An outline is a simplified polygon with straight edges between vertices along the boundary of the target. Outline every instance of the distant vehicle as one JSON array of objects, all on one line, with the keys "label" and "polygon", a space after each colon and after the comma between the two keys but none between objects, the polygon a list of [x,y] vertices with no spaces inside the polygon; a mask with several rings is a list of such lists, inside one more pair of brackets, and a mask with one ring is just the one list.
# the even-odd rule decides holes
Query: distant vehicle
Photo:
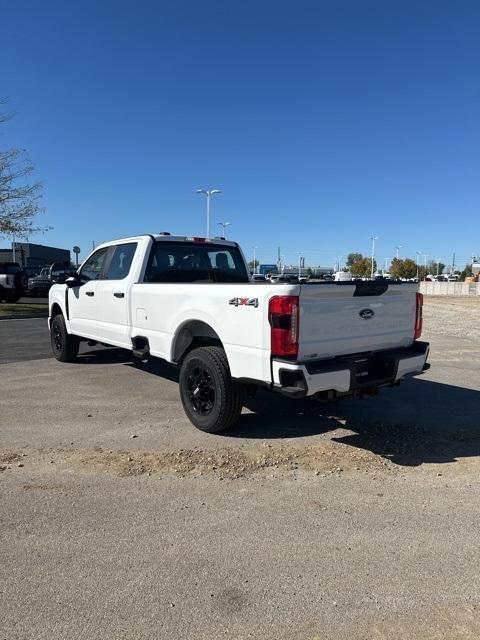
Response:
[{"label": "distant vehicle", "polygon": [[[265,387],[292,399],[310,396],[328,402],[348,396],[372,396],[382,387],[393,387],[404,378],[427,369],[428,342],[421,342],[423,297],[414,285],[390,286],[388,282],[312,284],[285,283],[260,287],[252,282],[244,257],[237,243],[225,240],[165,235],[142,235],[113,241],[96,247],[74,276],[67,278],[64,284],[55,284],[49,291],[49,323],[52,350],[56,359],[63,362],[76,360],[81,341],[95,342],[130,350],[141,362],[155,356],[179,367],[180,397],[187,416],[198,429],[213,433],[222,432],[239,419],[247,396],[254,394],[257,387]],[[132,389],[130,395],[140,406],[152,400],[147,389],[135,396]],[[92,400],[87,392],[79,401],[86,407]]]},{"label": "distant vehicle", "polygon": [[298,282],[298,276],[297,276],[293,274],[271,274],[269,278],[267,279],[272,283],[292,283]]},{"label": "distant vehicle", "polygon": [[33,297],[40,296],[46,296],[53,284],[64,282],[66,277],[73,271],[68,263],[56,262],[42,268],[39,275],[28,279],[28,295]]},{"label": "distant vehicle", "polygon": [[267,280],[264,274],[253,274],[252,277],[253,282],[266,282]]},{"label": "distant vehicle", "polygon": [[298,283],[299,281],[298,276],[294,274],[281,274],[278,281],[284,283]]},{"label": "distant vehicle", "polygon": [[269,282],[274,283],[278,282],[280,278],[280,275],[278,274],[268,274],[267,279]]},{"label": "distant vehicle", "polygon": [[346,281],[350,281],[352,280],[352,276],[350,272],[340,271],[338,271],[334,273],[334,281],[339,282]]},{"label": "distant vehicle", "polygon": [[261,274],[266,276],[270,274],[278,274],[278,268],[276,264],[259,264],[257,269],[257,273]]},{"label": "distant vehicle", "polygon": [[12,262],[2,262],[0,265],[0,302],[3,301],[11,303],[16,303],[24,294],[24,272],[18,263]]}]

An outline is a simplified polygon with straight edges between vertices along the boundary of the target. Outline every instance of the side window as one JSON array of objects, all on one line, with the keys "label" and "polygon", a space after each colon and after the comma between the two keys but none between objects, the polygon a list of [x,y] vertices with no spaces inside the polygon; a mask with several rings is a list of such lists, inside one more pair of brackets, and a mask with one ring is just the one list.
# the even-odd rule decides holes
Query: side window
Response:
[{"label": "side window", "polygon": [[80,276],[81,280],[86,281],[94,280],[99,279],[105,259],[108,250],[107,246],[95,252],[82,266],[80,272]]},{"label": "side window", "polygon": [[121,280],[128,276],[135,253],[137,247],[137,243],[129,243],[127,244],[117,245],[114,250],[107,273],[105,277],[110,280]]}]

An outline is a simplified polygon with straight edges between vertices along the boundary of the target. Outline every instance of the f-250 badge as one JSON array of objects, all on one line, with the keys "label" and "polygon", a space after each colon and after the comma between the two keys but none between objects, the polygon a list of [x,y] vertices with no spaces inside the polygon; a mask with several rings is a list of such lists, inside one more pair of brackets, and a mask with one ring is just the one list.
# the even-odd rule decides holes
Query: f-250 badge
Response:
[{"label": "f-250 badge", "polygon": [[234,307],[243,306],[252,306],[256,308],[258,307],[258,298],[244,298],[236,297],[229,300],[229,304],[236,306]]}]

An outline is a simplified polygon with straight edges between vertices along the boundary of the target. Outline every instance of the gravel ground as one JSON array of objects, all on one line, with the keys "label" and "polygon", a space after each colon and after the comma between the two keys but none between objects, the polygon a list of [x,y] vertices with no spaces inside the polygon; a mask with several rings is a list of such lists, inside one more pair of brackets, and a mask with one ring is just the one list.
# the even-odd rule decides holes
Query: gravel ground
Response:
[{"label": "gravel ground", "polygon": [[427,337],[431,335],[436,336],[444,335],[447,336],[456,336],[461,338],[480,339],[480,297],[476,298],[464,298],[434,297],[424,296],[424,320],[425,334]]}]

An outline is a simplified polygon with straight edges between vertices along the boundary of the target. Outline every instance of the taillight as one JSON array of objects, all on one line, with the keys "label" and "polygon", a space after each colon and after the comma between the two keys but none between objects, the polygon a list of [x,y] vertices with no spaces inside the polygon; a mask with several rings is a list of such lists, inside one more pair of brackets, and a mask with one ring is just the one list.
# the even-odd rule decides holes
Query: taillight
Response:
[{"label": "taillight", "polygon": [[299,300],[298,296],[275,296],[270,299],[269,304],[269,320],[271,327],[271,354],[274,356],[291,357],[296,357],[298,353],[299,315]]},{"label": "taillight", "polygon": [[421,337],[423,324],[423,294],[416,292],[416,307],[415,322],[414,335],[414,339],[417,339]]}]

